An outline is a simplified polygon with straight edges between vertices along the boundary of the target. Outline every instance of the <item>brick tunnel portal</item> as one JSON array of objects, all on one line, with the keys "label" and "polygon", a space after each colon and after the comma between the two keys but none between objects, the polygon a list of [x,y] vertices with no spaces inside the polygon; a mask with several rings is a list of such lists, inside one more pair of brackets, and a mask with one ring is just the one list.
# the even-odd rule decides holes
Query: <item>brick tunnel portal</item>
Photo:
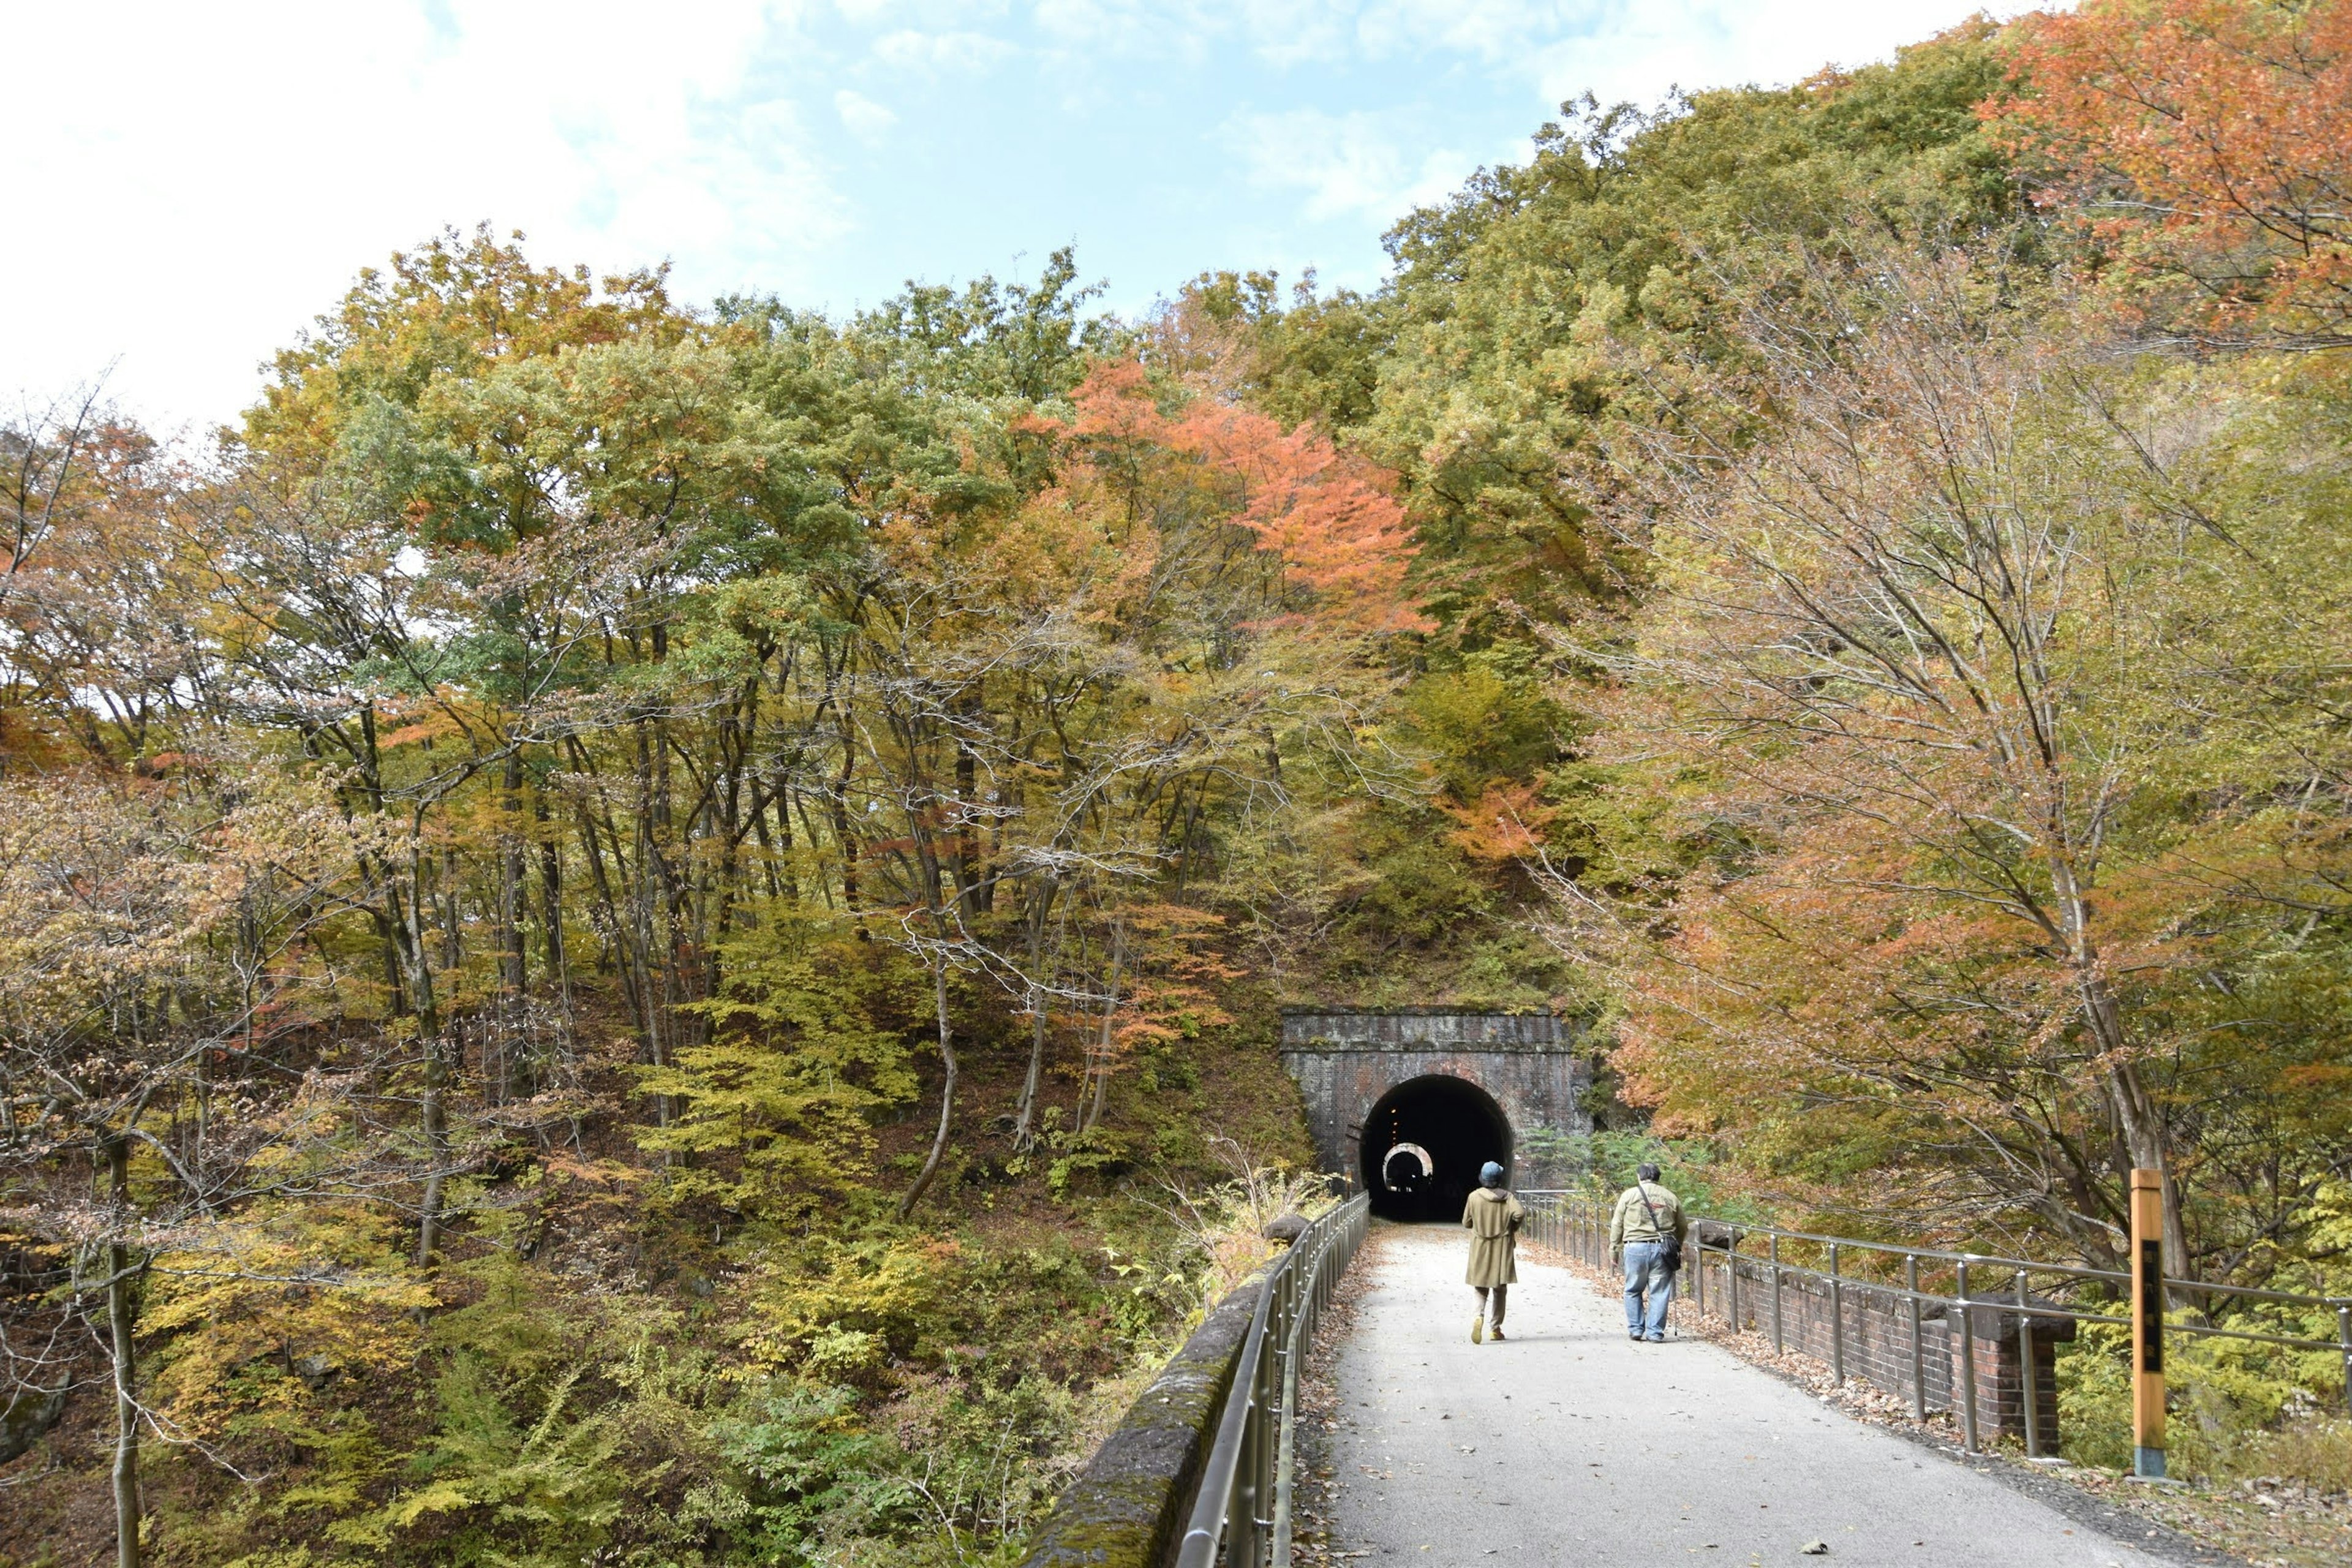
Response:
[{"label": "brick tunnel portal", "polygon": [[1584,1049],[1586,1020],[1548,1013],[1512,1014],[1431,1006],[1377,1009],[1296,1006],[1284,1009],[1280,1058],[1299,1086],[1307,1124],[1323,1170],[1360,1184],[1384,1215],[1455,1223],[1480,1165],[1491,1158],[1505,1166],[1507,1181],[1521,1186],[1551,1179],[1560,1136],[1590,1133],[1592,1125],[1582,1099],[1591,1081]]}]

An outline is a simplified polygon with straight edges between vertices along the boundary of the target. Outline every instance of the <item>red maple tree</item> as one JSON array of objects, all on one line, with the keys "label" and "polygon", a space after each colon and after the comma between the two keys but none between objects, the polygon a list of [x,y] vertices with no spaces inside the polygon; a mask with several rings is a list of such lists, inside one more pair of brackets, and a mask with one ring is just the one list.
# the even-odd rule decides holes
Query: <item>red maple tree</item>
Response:
[{"label": "red maple tree", "polygon": [[2043,165],[2040,201],[2079,207],[2119,264],[2111,273],[2143,314],[2202,341],[2320,349],[2352,344],[2352,0],[2090,0],[2076,13],[2031,15],[2015,25],[2016,86],[1980,109],[2011,150]]}]

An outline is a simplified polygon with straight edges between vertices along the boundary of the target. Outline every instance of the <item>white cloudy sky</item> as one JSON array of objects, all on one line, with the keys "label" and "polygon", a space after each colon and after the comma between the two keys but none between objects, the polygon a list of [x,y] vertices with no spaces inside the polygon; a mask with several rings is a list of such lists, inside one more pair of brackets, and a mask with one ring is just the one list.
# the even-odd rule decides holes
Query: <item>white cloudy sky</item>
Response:
[{"label": "white cloudy sky", "polygon": [[1376,283],[1384,227],[1481,164],[1522,157],[1529,132],[1573,94],[1653,101],[1670,88],[1797,79],[1828,63],[1860,64],[1961,20],[1981,0],[669,0],[661,5],[568,0],[83,0],[74,5],[8,6],[9,89],[0,100],[18,216],[0,253],[0,395],[47,395],[100,374],[125,405],[165,426],[226,418],[252,395],[261,360],[331,304],[358,269],[448,225],[526,230],[536,257],[609,270],[668,258],[688,298],[752,289],[838,310],[887,297],[908,277],[940,282],[1028,269],[1062,243],[1131,310],[1210,266],[1318,267],[1326,282]]}]

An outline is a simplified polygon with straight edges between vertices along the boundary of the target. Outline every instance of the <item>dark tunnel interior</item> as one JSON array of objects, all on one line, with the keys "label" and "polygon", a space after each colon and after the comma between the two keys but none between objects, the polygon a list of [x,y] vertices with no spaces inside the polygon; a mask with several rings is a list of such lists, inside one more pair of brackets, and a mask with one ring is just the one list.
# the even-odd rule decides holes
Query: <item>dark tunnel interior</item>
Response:
[{"label": "dark tunnel interior", "polygon": [[1397,1220],[1458,1222],[1481,1165],[1491,1160],[1510,1168],[1512,1140],[1507,1121],[1495,1100],[1474,1084],[1449,1076],[1433,1075],[1409,1079],[1383,1095],[1366,1120],[1361,1135],[1361,1176],[1376,1214]]}]

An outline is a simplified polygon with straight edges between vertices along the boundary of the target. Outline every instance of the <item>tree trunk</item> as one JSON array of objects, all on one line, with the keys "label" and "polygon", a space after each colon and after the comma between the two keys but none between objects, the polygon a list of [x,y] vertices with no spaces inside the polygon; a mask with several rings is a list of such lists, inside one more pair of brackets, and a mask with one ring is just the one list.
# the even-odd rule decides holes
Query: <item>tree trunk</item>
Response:
[{"label": "tree trunk", "polygon": [[448,1150],[445,1098],[449,1074],[442,1042],[436,1037],[425,1039],[425,1084],[420,1110],[428,1164],[421,1201],[416,1264],[421,1268],[430,1268],[437,1247]]},{"label": "tree trunk", "polygon": [[524,877],[522,761],[519,748],[509,752],[505,763],[500,807],[499,966],[504,1008],[509,1018],[519,1016],[527,983],[526,958],[521,933]]},{"label": "tree trunk", "polygon": [[456,848],[445,849],[441,858],[440,873],[442,884],[441,915],[442,926],[442,970],[454,973],[462,968],[464,953],[461,900],[462,871]]},{"label": "tree trunk", "polygon": [[139,1469],[140,1413],[135,1394],[136,1373],[130,1252],[123,1232],[131,1217],[127,1179],[128,1141],[118,1137],[105,1146],[115,1234],[108,1247],[107,1306],[116,1411],[116,1432],[111,1479],[118,1538],[118,1568],[140,1568],[142,1558],[140,1527],[142,1511]]},{"label": "tree trunk", "polygon": [[444,1096],[448,1071],[443,1052],[436,990],[427,953],[427,893],[425,886],[421,824],[412,823],[409,858],[410,891],[404,925],[411,995],[415,1005],[425,1080],[420,1105],[420,1121],[426,1145],[427,1170],[420,1206],[417,1259],[419,1267],[428,1266],[437,1242],[446,1143]]},{"label": "tree trunk", "polygon": [[1123,932],[1115,925],[1112,936],[1111,967],[1097,1046],[1088,1085],[1083,1085],[1076,1120],[1078,1131],[1088,1131],[1099,1123],[1107,1100],[1107,1086],[1111,1066],[1115,1019],[1123,965]]},{"label": "tree trunk", "polygon": [[[2107,1076],[2107,1096],[2126,1151],[2133,1167],[2158,1171],[2163,1194],[2165,1265],[2168,1272],[2179,1279],[2193,1279],[2195,1270],[2188,1247],[2178,1187],[2169,1166],[2159,1115],[2135,1066],[2127,1062],[2116,1066]],[[2191,1292],[2171,1291],[2175,1306],[2193,1306],[2197,1303]]]},{"label": "tree trunk", "polygon": [[530,1083],[536,1071],[522,1028],[522,1013],[530,975],[522,952],[522,747],[506,752],[506,773],[499,784],[499,1072],[491,1075],[488,1063],[482,1063],[482,1077],[489,1080],[490,1100],[499,1103],[516,1093],[530,1093]]},{"label": "tree trunk", "polygon": [[2178,1278],[2192,1278],[2193,1265],[2188,1248],[2178,1189],[2169,1165],[2161,1114],[2126,1051],[2126,1042],[2117,1005],[2098,972],[2086,937],[2078,938],[2078,954],[2085,961],[2077,969],[2077,985],[2084,1015],[2095,1038],[2113,1063],[2106,1077],[2105,1094],[2122,1143],[2132,1166],[2159,1172],[2164,1199],[2164,1243],[2167,1268]]},{"label": "tree trunk", "polygon": [[1015,1151],[1025,1150],[1032,1142],[1048,1031],[1049,996],[1042,964],[1042,931],[1055,895],[1056,885],[1048,879],[1035,892],[1028,921],[1029,1001],[1031,1015],[1031,1051],[1016,1111],[1013,1141]]},{"label": "tree trunk", "polygon": [[944,1070],[940,1117],[933,1142],[924,1165],[898,1207],[901,1218],[908,1215],[936,1177],[950,1133],[958,1075],[958,1063],[952,1039],[946,982],[946,958],[944,954],[936,955],[931,963],[937,1029]]},{"label": "tree trunk", "polygon": [[562,1015],[568,1028],[574,1005],[563,934],[562,856],[545,792],[541,790],[535,804],[541,889],[545,968],[555,983]]}]

